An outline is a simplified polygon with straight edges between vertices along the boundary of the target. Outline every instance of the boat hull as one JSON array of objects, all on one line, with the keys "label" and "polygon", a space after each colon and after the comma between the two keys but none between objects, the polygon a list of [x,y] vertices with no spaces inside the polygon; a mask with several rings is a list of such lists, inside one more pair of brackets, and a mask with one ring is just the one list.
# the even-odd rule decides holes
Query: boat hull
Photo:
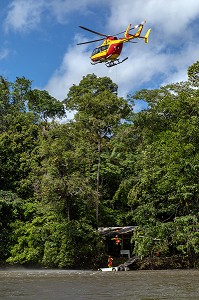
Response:
[{"label": "boat hull", "polygon": [[118,271],[118,267],[112,267],[110,268],[99,268],[98,271],[109,272],[114,271]]}]

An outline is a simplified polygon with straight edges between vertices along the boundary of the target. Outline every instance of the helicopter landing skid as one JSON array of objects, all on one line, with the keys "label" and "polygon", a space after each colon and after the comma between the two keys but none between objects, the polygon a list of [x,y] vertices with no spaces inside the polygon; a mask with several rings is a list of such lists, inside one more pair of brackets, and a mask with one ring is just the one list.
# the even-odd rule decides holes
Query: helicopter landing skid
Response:
[{"label": "helicopter landing skid", "polygon": [[98,61],[94,62],[91,62],[92,65],[95,65],[103,62],[105,61]]},{"label": "helicopter landing skid", "polygon": [[109,61],[104,64],[108,67],[112,67],[122,63],[128,59],[128,57],[124,58],[121,62],[119,59],[117,59],[113,61]]}]

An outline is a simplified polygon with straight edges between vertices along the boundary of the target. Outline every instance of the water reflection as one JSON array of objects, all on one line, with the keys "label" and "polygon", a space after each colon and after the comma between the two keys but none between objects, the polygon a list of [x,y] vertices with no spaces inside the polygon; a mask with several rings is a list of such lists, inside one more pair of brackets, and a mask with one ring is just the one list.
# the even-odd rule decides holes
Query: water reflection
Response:
[{"label": "water reflection", "polygon": [[18,269],[16,270],[0,270],[0,299],[6,300],[9,299],[22,299],[29,300],[37,299],[60,300],[64,299],[77,300],[119,299],[126,300],[152,300],[173,299],[180,300],[184,299],[193,300],[199,299],[199,287],[198,282],[199,274],[199,270],[184,270],[150,271],[111,272],[79,271],[53,270],[32,270]]}]

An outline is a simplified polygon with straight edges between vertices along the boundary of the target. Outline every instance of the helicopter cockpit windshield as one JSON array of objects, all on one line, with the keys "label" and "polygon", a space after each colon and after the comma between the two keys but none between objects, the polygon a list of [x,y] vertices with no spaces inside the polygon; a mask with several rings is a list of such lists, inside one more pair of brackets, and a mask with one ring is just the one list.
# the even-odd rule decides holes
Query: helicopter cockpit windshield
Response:
[{"label": "helicopter cockpit windshield", "polygon": [[107,50],[109,46],[107,45],[103,45],[105,46],[101,46],[94,49],[91,56],[95,55],[103,51]]}]

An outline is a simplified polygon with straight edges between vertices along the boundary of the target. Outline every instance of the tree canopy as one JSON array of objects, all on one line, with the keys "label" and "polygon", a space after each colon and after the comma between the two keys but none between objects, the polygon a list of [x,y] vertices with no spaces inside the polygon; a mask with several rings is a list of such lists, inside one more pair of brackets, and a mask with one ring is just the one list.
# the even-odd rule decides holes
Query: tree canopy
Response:
[{"label": "tree canopy", "polygon": [[[105,254],[104,242],[97,230],[98,226],[119,226],[136,225],[136,230],[132,240],[135,254],[141,257],[154,255],[158,250],[165,256],[177,255],[188,258],[192,263],[198,259],[199,249],[199,228],[198,224],[199,212],[199,117],[198,62],[189,67],[187,81],[169,85],[153,90],[141,90],[125,99],[118,96],[116,84],[108,77],[98,78],[94,73],[83,77],[79,84],[71,87],[63,102],[58,101],[47,92],[33,89],[31,81],[24,78],[17,78],[13,84],[1,76],[0,79],[0,219],[1,263],[18,264],[31,264],[52,267],[95,267]],[[137,113],[133,111],[134,100],[143,100],[148,104],[148,108]],[[67,110],[74,110],[74,118],[68,122],[60,122],[59,119],[66,117]]]}]

